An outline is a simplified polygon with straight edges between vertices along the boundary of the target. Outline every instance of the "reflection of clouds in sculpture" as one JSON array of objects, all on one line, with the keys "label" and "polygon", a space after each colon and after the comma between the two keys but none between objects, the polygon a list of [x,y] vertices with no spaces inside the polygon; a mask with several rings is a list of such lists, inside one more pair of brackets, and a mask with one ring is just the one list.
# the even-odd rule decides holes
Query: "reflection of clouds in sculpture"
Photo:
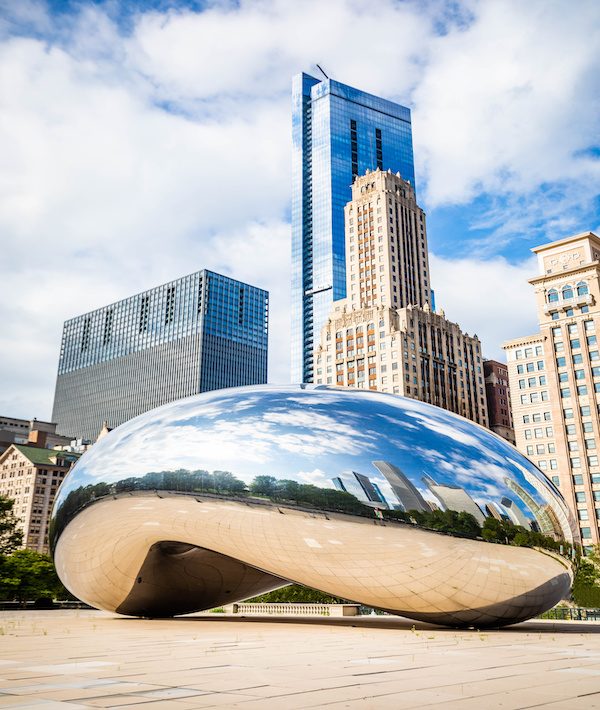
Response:
[{"label": "reflection of clouds in sculpture", "polygon": [[[115,482],[148,474],[182,470],[228,471],[247,485],[259,474],[332,489],[332,478],[340,477],[351,493],[365,503],[365,494],[353,471],[378,488],[391,506],[399,502],[392,486],[372,462],[379,460],[396,467],[429,503],[438,501],[422,483],[423,476],[429,476],[441,486],[459,487],[484,510],[488,502],[498,503],[511,492],[504,480],[506,476],[517,478],[539,506],[546,504],[546,496],[561,497],[542,478],[542,474],[503,440],[461,417],[424,403],[387,394],[364,391],[329,389],[325,387],[263,387],[221,390],[181,401],[156,409],[116,429],[82,457],[64,493],[74,486],[98,481]],[[533,515],[520,498],[516,504],[528,519]],[[531,486],[527,478],[540,479],[540,486]]]},{"label": "reflection of clouds in sculpture", "polygon": [[334,487],[332,482],[323,471],[317,468],[312,471],[299,471],[292,479],[300,481],[303,483],[329,488],[333,488]]}]

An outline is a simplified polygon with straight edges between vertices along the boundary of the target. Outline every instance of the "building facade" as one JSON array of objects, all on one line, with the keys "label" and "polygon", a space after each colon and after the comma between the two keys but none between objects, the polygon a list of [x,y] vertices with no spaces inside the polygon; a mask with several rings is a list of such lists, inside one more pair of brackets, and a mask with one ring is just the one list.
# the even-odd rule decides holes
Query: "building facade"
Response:
[{"label": "building facade", "polygon": [[356,176],[377,168],[398,172],[414,186],[411,116],[408,108],[361,91],[329,79],[320,80],[303,73],[293,79],[292,234],[292,381],[313,382],[313,353],[333,301],[346,297],[344,221],[344,206],[351,197],[351,184]]},{"label": "building facade", "polygon": [[12,443],[21,444],[31,443],[42,448],[52,448],[55,446],[62,446],[70,444],[70,438],[56,434],[57,423],[46,422],[35,419],[24,419],[4,416],[0,415],[0,453],[4,452]]},{"label": "building facade", "polygon": [[23,547],[42,553],[48,553],[48,524],[51,510],[57,490],[74,461],[78,459],[78,454],[68,453],[26,445],[13,444],[0,455],[0,494],[15,501],[13,511],[19,522],[19,528],[23,533]]},{"label": "building facade", "polygon": [[485,359],[483,365],[488,413],[489,428],[496,433],[514,444],[515,440],[510,400],[510,391],[507,365],[498,361]]},{"label": "building facade", "polygon": [[504,344],[507,358],[516,444],[559,488],[578,520],[583,546],[589,546],[600,541],[598,522],[600,518],[600,464],[598,446],[600,431],[599,403],[600,393],[600,351],[597,340],[600,329],[600,238],[591,231],[534,248],[539,263],[540,275],[530,280],[535,290],[540,332],[533,335],[512,340]]},{"label": "building facade", "polygon": [[56,421],[60,433],[95,440],[105,422],[112,428],[152,408],[197,393],[227,387],[266,383],[267,377],[268,315],[268,293],[261,289],[209,271],[203,270],[67,321],[64,325],[52,419]]},{"label": "building facade", "polygon": [[416,203],[412,186],[398,175],[376,170],[354,180],[352,200],[346,207],[347,297],[335,302],[321,333],[320,343],[315,352],[315,383],[364,388],[400,394],[436,405],[455,412],[486,426],[488,422],[483,375],[483,361],[480,342],[477,337],[466,334],[441,311],[435,314],[429,306],[430,285],[425,215]]}]

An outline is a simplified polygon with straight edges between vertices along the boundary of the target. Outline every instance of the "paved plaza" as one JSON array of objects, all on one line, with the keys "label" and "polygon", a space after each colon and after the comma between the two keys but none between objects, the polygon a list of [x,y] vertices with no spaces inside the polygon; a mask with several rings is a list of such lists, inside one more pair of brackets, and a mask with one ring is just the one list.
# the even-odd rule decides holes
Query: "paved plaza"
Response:
[{"label": "paved plaza", "polygon": [[326,707],[487,709],[492,708],[600,708],[600,623],[531,621],[501,631],[449,630],[392,617],[319,618],[282,618],[200,615],[161,620],[125,618],[97,611],[0,612],[0,708],[63,709],[141,707],[181,710],[199,708],[289,709]]}]

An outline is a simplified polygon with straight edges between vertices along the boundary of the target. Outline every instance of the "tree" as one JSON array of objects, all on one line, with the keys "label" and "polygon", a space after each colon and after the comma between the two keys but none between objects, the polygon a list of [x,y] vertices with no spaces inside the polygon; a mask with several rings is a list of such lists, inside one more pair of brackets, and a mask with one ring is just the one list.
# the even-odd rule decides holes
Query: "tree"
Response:
[{"label": "tree", "polygon": [[255,477],[250,485],[250,490],[252,494],[259,496],[271,497],[276,493],[277,485],[277,480],[275,477],[267,475],[259,475]]},{"label": "tree", "polygon": [[44,598],[54,599],[57,595],[64,593],[64,589],[57,575],[51,558],[47,555],[35,552],[31,550],[23,549],[16,551],[0,560],[0,595],[5,599],[14,600],[22,602]]},{"label": "tree", "polygon": [[22,543],[23,533],[17,529],[18,519],[13,512],[14,501],[4,496],[0,495],[0,556],[7,555],[17,549]]},{"label": "tree", "polygon": [[594,564],[584,559],[581,559],[575,575],[572,590],[572,597],[574,602],[579,606],[591,608],[600,608],[600,586],[598,586],[599,574],[597,569]]},{"label": "tree", "polygon": [[265,594],[263,594],[247,600],[248,602],[277,603],[323,603],[327,604],[344,603],[348,601],[346,600],[329,595],[323,592],[300,585],[292,584]]}]

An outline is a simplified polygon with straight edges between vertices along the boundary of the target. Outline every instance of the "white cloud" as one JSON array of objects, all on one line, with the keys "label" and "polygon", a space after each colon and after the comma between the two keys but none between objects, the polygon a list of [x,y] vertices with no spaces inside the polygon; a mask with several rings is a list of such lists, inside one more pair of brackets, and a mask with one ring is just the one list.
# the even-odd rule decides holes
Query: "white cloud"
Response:
[{"label": "white cloud", "polygon": [[[501,222],[511,227],[486,253],[532,222],[553,219],[554,230],[568,229],[581,205],[590,201],[598,173],[586,150],[597,135],[596,76],[593,72],[599,20],[595,2],[581,0],[575,13],[567,2],[496,0],[458,3],[379,0],[368,6],[349,0],[292,2],[273,0],[213,3],[202,14],[184,10],[133,12],[122,27],[111,16],[118,4],[78,4],[72,14],[53,15],[42,2],[0,3],[0,211],[0,231],[3,241],[0,353],[0,411],[13,415],[49,417],[62,322],[67,318],[205,266],[268,289],[271,294],[270,380],[287,381],[289,370],[289,313],[290,76],[319,62],[334,78],[413,106],[418,186],[429,205],[464,201],[487,190],[506,196],[489,216],[488,231]],[[448,316],[481,337],[488,354],[497,355],[500,340],[534,329],[533,296],[524,279],[537,271],[499,261],[433,259],[433,284]],[[568,188],[561,187],[543,202],[536,191],[542,183],[568,180]],[[465,283],[475,283],[477,292],[466,293]],[[525,192],[525,204],[513,196]]]},{"label": "white cloud", "polygon": [[502,258],[485,260],[476,258],[444,259],[432,254],[429,259],[436,299],[436,310],[443,309],[448,319],[458,323],[462,329],[472,335],[477,334],[481,341],[484,357],[506,361],[501,345],[506,340],[538,332],[538,326],[534,290],[527,280],[539,274],[536,258],[532,257],[518,264],[511,264]]}]

